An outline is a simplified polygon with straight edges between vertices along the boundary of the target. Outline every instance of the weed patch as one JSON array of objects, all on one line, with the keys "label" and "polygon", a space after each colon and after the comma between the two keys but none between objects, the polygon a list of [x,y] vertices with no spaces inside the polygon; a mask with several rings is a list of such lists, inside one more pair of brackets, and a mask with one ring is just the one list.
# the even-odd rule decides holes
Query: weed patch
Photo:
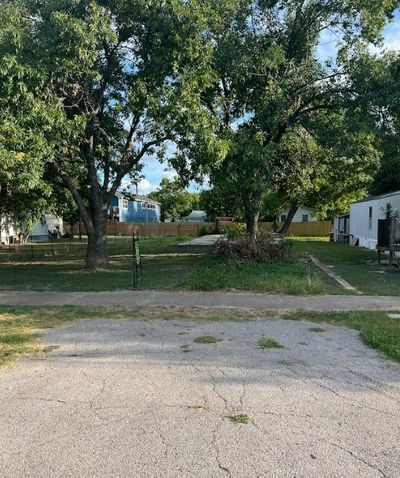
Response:
[{"label": "weed patch", "polygon": [[250,416],[246,414],[237,414],[239,415],[235,415],[229,416],[229,418],[233,423],[240,424],[247,424],[251,423],[252,420]]},{"label": "weed patch", "polygon": [[278,348],[283,348],[283,346],[276,340],[272,338],[264,336],[262,336],[258,341],[257,343],[259,348],[263,349]]},{"label": "weed patch", "polygon": [[195,344],[196,343],[203,344],[215,344],[219,342],[222,342],[222,339],[217,338],[213,336],[200,336],[194,339]]}]

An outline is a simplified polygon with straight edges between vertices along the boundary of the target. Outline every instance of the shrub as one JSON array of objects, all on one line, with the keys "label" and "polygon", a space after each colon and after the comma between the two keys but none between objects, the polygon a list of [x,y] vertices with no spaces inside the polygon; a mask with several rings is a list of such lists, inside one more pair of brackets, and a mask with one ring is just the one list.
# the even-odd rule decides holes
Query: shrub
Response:
[{"label": "shrub", "polygon": [[223,232],[228,240],[234,240],[238,237],[246,234],[246,224],[235,223],[231,225],[226,227]]},{"label": "shrub", "polygon": [[257,262],[265,262],[275,260],[280,261],[284,261],[289,259],[291,251],[291,241],[277,239],[275,235],[263,231],[258,234],[256,238],[252,238],[247,234],[239,234],[233,240],[228,237],[220,239],[215,245],[214,252],[219,256],[235,259],[242,259]]}]

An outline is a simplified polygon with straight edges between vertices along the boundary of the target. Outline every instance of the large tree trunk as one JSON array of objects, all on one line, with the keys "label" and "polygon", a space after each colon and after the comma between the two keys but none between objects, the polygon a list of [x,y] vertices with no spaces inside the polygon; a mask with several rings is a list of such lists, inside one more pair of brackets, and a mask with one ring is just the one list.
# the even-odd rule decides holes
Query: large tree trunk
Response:
[{"label": "large tree trunk", "polygon": [[300,205],[297,201],[291,205],[283,225],[282,226],[279,232],[281,235],[286,236],[293,219]]},{"label": "large tree trunk", "polygon": [[86,267],[90,269],[103,268],[108,265],[107,240],[107,214],[102,214],[96,217],[93,217],[93,221],[91,227],[86,225],[88,237],[88,242],[86,258]]},{"label": "large tree trunk", "polygon": [[79,191],[73,184],[69,177],[65,176],[66,180],[66,184],[69,188],[80,212],[79,225],[79,234],[81,238],[81,221],[85,226],[88,239],[86,258],[86,268],[90,269],[103,268],[108,265],[107,239],[108,208],[109,204],[108,195],[92,194],[89,200],[89,207],[85,204]]},{"label": "large tree trunk", "polygon": [[254,239],[256,237],[258,230],[258,226],[259,212],[254,212],[256,213],[248,214],[246,217],[246,228],[248,235]]},{"label": "large tree trunk", "polygon": [[262,194],[257,191],[250,191],[242,190],[242,197],[244,212],[244,217],[246,225],[246,229],[247,233],[251,238],[255,239],[258,231],[258,222],[260,214],[261,204],[261,200]]}]

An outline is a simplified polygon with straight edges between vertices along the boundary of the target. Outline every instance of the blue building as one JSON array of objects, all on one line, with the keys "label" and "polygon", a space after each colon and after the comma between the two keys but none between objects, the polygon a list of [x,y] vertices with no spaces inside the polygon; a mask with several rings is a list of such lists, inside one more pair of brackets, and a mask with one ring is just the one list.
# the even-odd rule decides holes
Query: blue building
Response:
[{"label": "blue building", "polygon": [[157,202],[145,196],[136,195],[128,193],[117,193],[113,199],[109,211],[109,219],[113,222],[160,222],[160,203]]}]

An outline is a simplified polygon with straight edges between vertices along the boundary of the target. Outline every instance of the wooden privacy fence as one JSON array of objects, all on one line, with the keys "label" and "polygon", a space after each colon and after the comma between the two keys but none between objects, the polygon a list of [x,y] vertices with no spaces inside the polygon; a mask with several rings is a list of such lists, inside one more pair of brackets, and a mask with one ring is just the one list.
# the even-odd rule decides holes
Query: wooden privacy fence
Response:
[{"label": "wooden privacy fence", "polygon": [[[328,236],[332,229],[332,225],[331,221],[317,221],[315,222],[295,222],[290,225],[288,233],[288,236],[311,237],[317,237]],[[279,222],[275,224],[271,222],[258,222],[259,229],[274,230],[279,231],[283,224],[284,223]],[[233,226],[233,224],[223,223],[220,228],[222,231],[226,229]]]},{"label": "wooden privacy fence", "polygon": [[[314,222],[295,222],[290,225],[288,233],[289,236],[310,237],[317,237],[328,236],[332,230],[332,221],[316,221]],[[259,227],[262,228],[273,229],[275,224],[271,223],[259,223]],[[276,223],[275,227],[277,231],[282,227],[283,223]]]},{"label": "wooden privacy fence", "polygon": [[[191,236],[196,236],[204,234],[211,234],[216,232],[216,223],[212,222],[192,223],[180,223],[176,222],[172,223],[143,223],[121,222],[110,222],[107,226],[107,235],[114,236],[128,236],[132,235],[133,228],[137,226],[140,237],[168,237]],[[309,237],[328,236],[332,229],[332,225],[330,221],[320,221],[316,222],[310,222],[292,223],[289,229],[288,235],[304,237],[311,236]],[[259,228],[273,230],[274,226],[278,231],[283,223],[265,223],[259,222]],[[232,226],[232,223],[225,223],[221,225],[219,232],[223,232],[224,229]],[[76,235],[80,232],[77,224],[73,228],[73,234]],[[85,227],[82,224],[81,231],[82,235],[86,235]]]},{"label": "wooden privacy fence", "polygon": [[[133,228],[138,227],[138,232],[140,237],[168,237],[191,236],[197,236],[203,234],[216,233],[216,223],[176,223],[178,222],[165,223],[161,222],[157,223],[144,223],[122,222],[111,222],[107,224],[107,235],[112,236],[132,236]],[[73,234],[76,235],[80,232],[77,224],[73,228]],[[82,224],[81,231],[82,235],[86,235],[86,229]]]}]

